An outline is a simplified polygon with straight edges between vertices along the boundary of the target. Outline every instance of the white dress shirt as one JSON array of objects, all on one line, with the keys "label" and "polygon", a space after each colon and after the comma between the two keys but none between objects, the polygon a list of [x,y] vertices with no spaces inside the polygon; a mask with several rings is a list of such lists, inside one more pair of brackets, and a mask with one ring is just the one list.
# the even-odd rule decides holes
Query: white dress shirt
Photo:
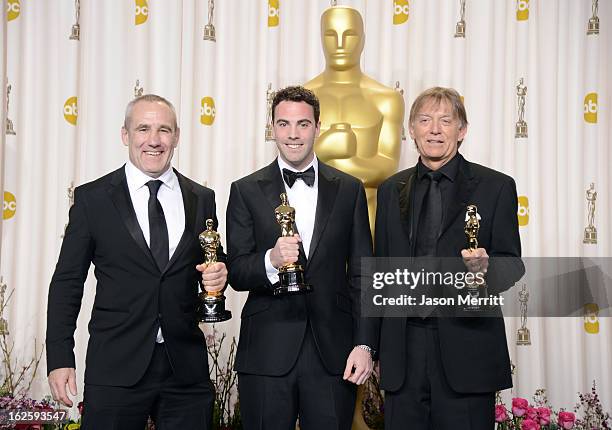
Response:
[{"label": "white dress shirt", "polygon": [[[308,186],[302,179],[297,179],[291,188],[283,181],[284,186],[288,199],[289,205],[295,209],[295,223],[302,242],[302,245],[307,258],[308,257],[313,233],[316,213],[318,193],[318,162],[315,155],[312,162],[301,171],[307,171],[312,165],[315,173],[315,181],[312,187]],[[272,284],[278,282],[278,269],[274,268],[271,262],[270,257],[271,249],[265,253],[265,265],[268,278]],[[281,174],[283,168],[293,171],[298,171],[287,163],[279,156],[277,160]]]},{"label": "white dress shirt", "polygon": [[[157,179],[162,181],[163,183],[158,192],[157,197],[162,207],[168,230],[169,254],[169,258],[171,258],[178,245],[185,228],[185,212],[181,189],[176,175],[171,166]],[[155,179],[147,175],[141,171],[129,161],[125,164],[125,171],[129,193],[136,215],[139,224],[147,244],[150,246],[150,235],[148,213],[148,202],[150,193],[146,183]],[[157,343],[163,342],[163,338],[160,327],[157,337]]]}]

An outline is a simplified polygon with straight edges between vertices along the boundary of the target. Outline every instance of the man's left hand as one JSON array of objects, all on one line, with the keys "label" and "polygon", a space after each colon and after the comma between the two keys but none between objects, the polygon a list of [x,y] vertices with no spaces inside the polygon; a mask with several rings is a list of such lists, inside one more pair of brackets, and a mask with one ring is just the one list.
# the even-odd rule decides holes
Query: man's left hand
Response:
[{"label": "man's left hand", "polygon": [[461,253],[464,263],[468,270],[473,273],[481,273],[486,274],[488,269],[489,263],[489,256],[484,248],[478,248],[474,250],[468,249],[463,249]]},{"label": "man's left hand", "polygon": [[208,265],[204,264],[197,265],[196,269],[202,273],[202,285],[207,292],[216,292],[220,291],[225,287],[227,280],[227,268],[223,262],[217,262]]},{"label": "man's left hand", "polygon": [[371,354],[367,351],[356,346],[349,355],[343,377],[343,379],[356,384],[356,385],[360,385],[367,381],[373,369],[373,364]]}]

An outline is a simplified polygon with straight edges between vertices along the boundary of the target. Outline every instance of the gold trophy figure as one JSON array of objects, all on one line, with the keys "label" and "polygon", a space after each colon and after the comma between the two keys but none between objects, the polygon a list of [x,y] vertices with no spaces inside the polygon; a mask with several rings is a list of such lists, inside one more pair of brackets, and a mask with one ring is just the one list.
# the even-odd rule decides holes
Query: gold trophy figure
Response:
[{"label": "gold trophy figure", "polygon": [[524,84],[524,79],[520,77],[519,83],[516,88],[517,92],[518,106],[518,120],[515,126],[515,138],[528,138],[528,128],[527,124],[525,120],[525,108],[526,100],[527,88]]},{"label": "gold trophy figure", "polygon": [[523,284],[520,292],[519,293],[519,298],[521,314],[521,327],[517,331],[517,336],[516,345],[531,345],[530,335],[530,331],[527,327],[527,304],[529,297],[529,292],[528,292],[525,284]]},{"label": "gold trophy figure", "polygon": [[7,287],[0,276],[0,336],[8,335],[9,333],[8,323],[3,317],[3,312],[6,306],[5,299],[5,294]]},{"label": "gold trophy figure", "polygon": [[[312,292],[312,286],[304,282],[304,271],[301,265],[297,263],[287,263],[279,268],[279,285],[273,289],[273,296],[296,294],[302,294]],[[280,194],[281,204],[275,210],[276,221],[281,226],[281,237],[293,237],[295,233],[295,209],[289,205],[286,193]]]},{"label": "gold trophy figure", "polygon": [[[202,291],[199,295],[200,299],[200,305],[198,311],[199,322],[211,323],[222,322],[228,320],[232,317],[231,311],[225,309],[225,298],[223,291],[213,292],[206,292],[202,286]],[[199,234],[199,239],[200,245],[204,253],[204,264],[209,265],[217,262],[217,250],[220,245],[220,234],[213,229],[213,219],[206,219],[206,230]]]},{"label": "gold trophy figure", "polygon": [[[476,205],[468,205],[466,209],[466,214],[465,219],[466,223],[464,229],[467,239],[467,249],[471,251],[478,249],[478,237],[480,226],[480,222],[481,216],[478,214]],[[474,299],[478,299],[480,297],[487,297],[486,284],[471,283],[466,286],[468,294]],[[463,307],[465,311],[480,311],[482,307],[477,304],[470,303]]]},{"label": "gold trophy figure", "polygon": [[11,84],[7,84],[6,91],[6,112],[5,133],[7,135],[16,135],[16,133],[14,129],[13,122],[8,118],[9,111],[10,97],[10,93],[12,88]]},{"label": "gold trophy figure", "polygon": [[80,0],[75,0],[75,24],[73,24],[69,38],[71,40],[80,40],[80,27],[79,23],[80,15]]},{"label": "gold trophy figure", "polygon": [[588,225],[584,231],[584,236],[583,243],[588,244],[597,244],[597,230],[594,225],[595,217],[596,204],[597,194],[594,183],[590,183],[590,187],[586,192],[586,198],[588,203],[587,208],[587,219]]},{"label": "gold trophy figure", "polygon": [[598,11],[598,0],[592,0],[592,16],[589,20],[588,23],[587,35],[598,35],[600,26],[599,19],[597,15]]},{"label": "gold trophy figure", "polygon": [[456,30],[454,36],[456,38],[465,38],[465,31],[466,27],[465,20],[465,12],[466,0],[459,0],[460,6],[460,19],[456,24]]},{"label": "gold trophy figure", "polygon": [[360,179],[365,185],[371,228],[373,226],[376,209],[376,191],[380,183],[397,171],[399,163],[402,127],[404,115],[404,99],[397,91],[378,82],[363,73],[360,66],[360,58],[364,47],[365,39],[363,19],[357,10],[342,5],[326,9],[321,16],[321,39],[326,63],[324,71],[304,85],[315,93],[320,100],[321,110],[321,133],[315,143],[315,152],[322,161]]},{"label": "gold trophy figure", "polygon": [[275,92],[272,89],[272,85],[273,84],[269,83],[266,93],[266,118],[265,137],[265,141],[274,141],[273,127],[272,120],[272,106]]},{"label": "gold trophy figure", "polygon": [[208,23],[204,26],[203,40],[207,40],[209,41],[216,42],[216,32],[215,28],[213,24],[214,10],[215,5],[214,4],[214,0],[208,0]]},{"label": "gold trophy figure", "polygon": [[[75,188],[73,182],[71,182],[70,185],[71,186],[67,188],[67,194],[69,202],[69,208],[73,206],[74,202],[74,192]],[[66,222],[63,232],[60,237],[63,238],[65,235],[66,230],[68,225]]]}]

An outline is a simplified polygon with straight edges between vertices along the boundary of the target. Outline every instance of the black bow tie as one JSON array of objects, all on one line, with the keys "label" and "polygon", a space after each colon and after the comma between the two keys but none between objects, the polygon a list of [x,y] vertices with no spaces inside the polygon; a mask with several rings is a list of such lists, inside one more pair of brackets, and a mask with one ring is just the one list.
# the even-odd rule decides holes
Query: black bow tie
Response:
[{"label": "black bow tie", "polygon": [[285,168],[282,169],[283,177],[287,185],[291,188],[297,179],[302,179],[307,186],[313,187],[315,180],[315,172],[313,166],[305,171],[301,172],[295,172]]}]

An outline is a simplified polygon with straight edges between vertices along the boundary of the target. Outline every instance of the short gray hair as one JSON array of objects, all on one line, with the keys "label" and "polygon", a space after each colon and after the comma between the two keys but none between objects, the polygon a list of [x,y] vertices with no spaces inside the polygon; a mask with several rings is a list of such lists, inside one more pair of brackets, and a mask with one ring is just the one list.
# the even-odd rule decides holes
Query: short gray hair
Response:
[{"label": "short gray hair", "polygon": [[124,128],[128,128],[131,118],[132,111],[135,105],[140,102],[160,102],[166,105],[171,111],[174,118],[174,127],[175,131],[178,128],[176,111],[172,103],[163,97],[155,94],[146,94],[133,99],[128,104],[126,108],[124,120]]}]

